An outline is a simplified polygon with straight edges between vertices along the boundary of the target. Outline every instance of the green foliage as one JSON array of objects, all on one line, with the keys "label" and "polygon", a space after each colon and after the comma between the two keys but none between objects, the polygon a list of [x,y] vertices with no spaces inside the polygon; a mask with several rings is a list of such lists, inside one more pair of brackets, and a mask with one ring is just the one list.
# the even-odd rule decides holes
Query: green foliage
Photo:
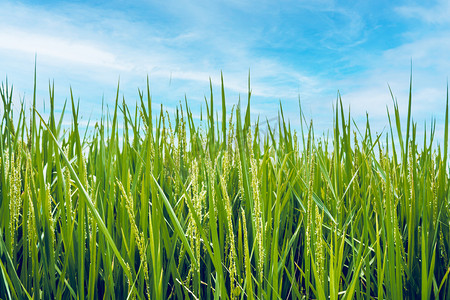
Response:
[{"label": "green foliage", "polygon": [[227,116],[224,86],[222,78],[221,100],[222,120],[214,110],[213,93],[206,101],[206,122],[198,127],[186,100],[171,117],[164,109],[154,115],[148,84],[146,92],[139,91],[140,102],[133,113],[124,102],[120,105],[118,88],[112,119],[108,114],[83,134],[79,127],[79,104],[70,98],[72,122],[69,127],[62,127],[66,104],[58,120],[55,114],[53,85],[49,85],[50,113],[45,120],[35,108],[28,111],[22,103],[17,119],[13,114],[12,87],[1,85],[0,94],[3,104],[0,129],[0,298],[17,299],[83,298],[94,299],[276,299],[358,299],[447,298],[450,293],[449,273],[450,209],[448,154],[448,95],[445,114],[443,147],[434,144],[435,123],[420,147],[411,113],[412,99],[410,88],[406,132],[402,131],[399,108],[395,99],[393,119],[388,111],[389,128],[385,135],[373,136],[368,119],[364,131],[353,125],[350,116],[346,117],[339,97],[336,103],[332,140],[315,138],[312,122],[308,125],[300,109],[301,140],[285,118],[280,104],[277,126],[271,127],[267,120],[267,135],[262,135],[261,124],[250,124],[250,85],[245,113],[238,104]]}]

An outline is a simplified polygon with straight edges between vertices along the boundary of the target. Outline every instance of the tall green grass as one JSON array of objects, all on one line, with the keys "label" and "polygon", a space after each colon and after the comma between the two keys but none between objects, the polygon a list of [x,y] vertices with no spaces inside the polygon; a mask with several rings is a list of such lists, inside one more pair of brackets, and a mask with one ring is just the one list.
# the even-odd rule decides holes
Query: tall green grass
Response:
[{"label": "tall green grass", "polygon": [[[72,116],[65,116],[66,104],[59,118],[55,113],[53,85],[49,86],[50,114],[45,118],[36,110],[21,105],[18,116],[13,114],[13,89],[6,83],[0,90],[3,107],[0,126],[0,298],[13,299],[84,299],[287,299],[358,299],[447,298],[450,294],[449,272],[450,208],[448,153],[449,117],[447,95],[444,128],[444,145],[434,143],[435,123],[421,141],[417,140],[417,127],[411,116],[412,97],[410,92],[406,125],[399,122],[402,115],[394,99],[393,112],[388,111],[389,130],[381,135],[373,135],[368,119],[365,128],[358,128],[344,110],[340,98],[336,101],[333,134],[330,138],[316,138],[312,122],[308,123],[300,109],[301,129],[298,134],[285,119],[281,105],[277,124],[271,127],[267,119],[267,135],[262,134],[261,123],[251,124],[250,84],[246,111],[240,105],[225,110],[225,93],[222,80],[222,116],[219,121],[214,106],[212,89],[202,127],[194,118],[187,100],[171,116],[163,109],[153,113],[149,88],[139,92],[140,101],[134,111],[119,101],[119,86],[112,115],[104,113],[87,136],[79,128],[79,104],[71,97],[67,104]],[[62,126],[64,117],[72,120],[69,127]],[[33,108],[36,104],[36,91],[33,97]]]}]

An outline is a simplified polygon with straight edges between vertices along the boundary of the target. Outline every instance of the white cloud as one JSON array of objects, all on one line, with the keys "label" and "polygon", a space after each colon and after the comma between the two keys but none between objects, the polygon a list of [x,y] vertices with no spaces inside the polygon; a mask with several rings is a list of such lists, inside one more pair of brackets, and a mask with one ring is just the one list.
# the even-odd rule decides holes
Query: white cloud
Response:
[{"label": "white cloud", "polygon": [[23,52],[30,54],[36,53],[39,57],[62,60],[73,63],[79,63],[96,67],[110,68],[125,71],[130,70],[130,66],[118,63],[117,58],[114,54],[98,46],[91,42],[42,34],[20,30],[13,28],[7,28],[0,32],[0,38],[3,42],[0,45],[0,49]]},{"label": "white cloud", "polygon": [[419,19],[427,23],[438,24],[446,24],[450,23],[450,2],[447,0],[438,0],[436,4],[430,7],[428,2],[423,2],[423,6],[417,5],[401,6],[395,9],[401,14],[406,17]]},{"label": "white cloud", "polygon": [[442,30],[434,32],[430,32],[424,37],[419,37],[396,48],[385,51],[383,58],[387,60],[394,66],[406,65],[411,58],[413,61],[413,65],[417,64],[424,68],[434,68],[439,71],[440,75],[444,74],[449,71],[450,64],[450,60],[446,59],[450,50],[450,30]]}]

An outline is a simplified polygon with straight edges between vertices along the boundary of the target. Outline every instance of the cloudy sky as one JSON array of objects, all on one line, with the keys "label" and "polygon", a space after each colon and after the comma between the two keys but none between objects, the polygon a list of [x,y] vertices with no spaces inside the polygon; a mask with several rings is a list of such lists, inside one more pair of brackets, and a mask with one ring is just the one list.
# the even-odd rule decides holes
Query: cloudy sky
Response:
[{"label": "cloudy sky", "polygon": [[437,119],[439,133],[445,107],[447,81],[450,71],[450,7],[449,1],[278,1],[187,1],[183,0],[151,1],[126,1],[122,0],[100,1],[17,1],[1,0],[0,8],[0,80],[14,85],[16,107],[22,99],[27,103],[31,102],[35,54],[37,58],[38,101],[41,108],[48,97],[48,81],[54,79],[57,109],[61,108],[72,86],[76,98],[80,100],[81,113],[86,118],[96,119],[101,113],[102,97],[107,105],[113,105],[117,83],[120,77],[120,92],[131,106],[138,100],[138,88],[143,89],[148,75],[154,103],[172,109],[186,96],[193,110],[198,112],[209,94],[209,77],[213,83],[215,94],[219,100],[220,71],[223,71],[228,105],[236,104],[239,98],[246,100],[248,76],[250,69],[251,79],[253,117],[274,118],[280,101],[293,125],[298,124],[298,102],[299,96],[306,116],[313,119],[316,129],[325,130],[332,128],[332,110],[339,90],[345,107],[350,106],[352,115],[359,123],[367,111],[374,126],[381,131],[387,123],[386,106],[393,110],[388,84],[397,98],[402,112],[406,114],[411,66],[413,71],[413,116],[421,128],[425,120]]}]

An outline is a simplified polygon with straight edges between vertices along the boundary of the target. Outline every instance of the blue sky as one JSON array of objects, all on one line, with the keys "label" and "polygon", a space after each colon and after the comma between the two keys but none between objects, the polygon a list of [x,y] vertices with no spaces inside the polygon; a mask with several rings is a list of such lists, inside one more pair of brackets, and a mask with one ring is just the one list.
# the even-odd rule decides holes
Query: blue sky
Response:
[{"label": "blue sky", "polygon": [[411,60],[413,64],[413,113],[421,128],[424,121],[435,117],[438,121],[442,120],[445,105],[447,80],[450,70],[450,1],[248,1],[108,1],[106,5],[101,1],[15,1],[3,0],[0,5],[0,79],[14,84],[16,107],[22,98],[29,104],[32,94],[34,58],[37,53],[38,99],[40,108],[48,97],[48,81],[55,80],[57,107],[61,108],[72,86],[76,98],[80,98],[81,112],[84,118],[98,118],[101,112],[102,96],[109,105],[113,104],[117,82],[120,76],[121,93],[131,106],[137,101],[137,88],[143,89],[148,74],[155,107],[162,103],[170,111],[186,96],[193,110],[198,112],[204,103],[204,96],[209,94],[209,77],[219,100],[220,71],[223,71],[228,107],[246,98],[248,72],[251,71],[252,105],[253,116],[274,118],[280,101],[293,125],[298,125],[298,97],[307,116],[313,120],[317,130],[332,129],[332,112],[338,89],[346,107],[350,106],[353,117],[360,123],[367,111],[375,129],[381,131],[387,123],[386,106],[392,109],[388,83],[398,99],[402,112],[406,112]]}]

